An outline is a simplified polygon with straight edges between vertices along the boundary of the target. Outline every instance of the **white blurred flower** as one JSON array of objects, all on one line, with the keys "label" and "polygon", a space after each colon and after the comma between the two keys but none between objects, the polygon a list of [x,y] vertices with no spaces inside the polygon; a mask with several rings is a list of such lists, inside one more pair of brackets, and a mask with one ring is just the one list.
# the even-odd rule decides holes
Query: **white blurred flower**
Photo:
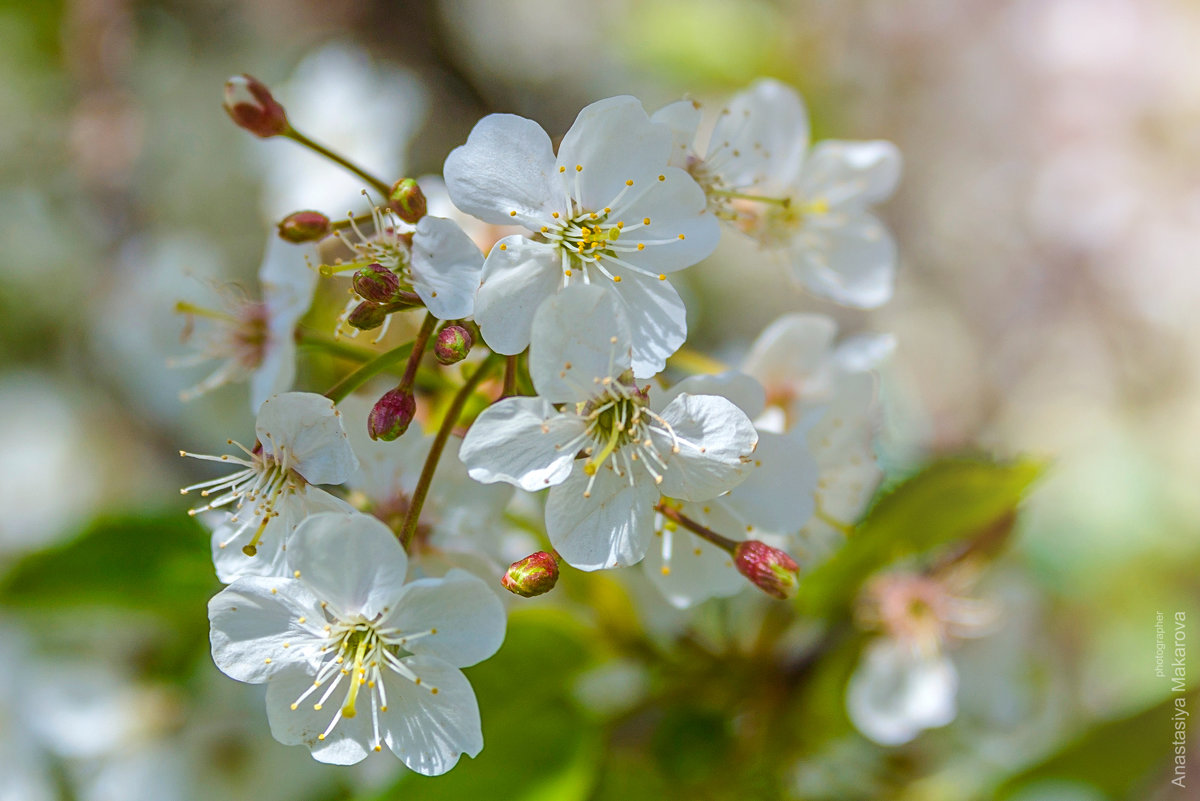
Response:
[{"label": "white blurred flower", "polygon": [[489,224],[521,223],[534,237],[507,236],[489,252],[476,302],[475,318],[488,345],[499,353],[517,354],[530,343],[532,313],[542,301],[570,284],[599,282],[610,290],[631,321],[634,375],[645,378],[658,372],[686,337],[685,310],[677,292],[666,282],[666,274],[691,266],[711,254],[719,239],[719,223],[706,209],[704,194],[684,170],[667,166],[671,138],[666,128],[651,123],[638,99],[625,96],[598,101],[583,109],[563,140],[556,159],[549,136],[536,122],[514,115],[492,114],[477,123],[466,144],[452,151],[445,164],[445,180],[453,205]]},{"label": "white blurred flower", "polygon": [[256,421],[256,444],[252,449],[230,440],[244,455],[211,456],[180,452],[197,459],[235,464],[241,468],[230,475],[201,482],[182,489],[183,494],[198,490],[203,498],[214,497],[206,505],[192,510],[192,514],[210,510],[229,511],[228,516],[215,528],[212,541],[214,561],[219,578],[226,583],[241,575],[281,575],[289,535],[307,515],[322,511],[349,511],[349,505],[313,485],[343,483],[359,466],[341,423],[341,414],[329,399],[312,393],[285,393],[264,401]]},{"label": "white blurred flower", "polygon": [[267,398],[290,388],[295,378],[295,328],[312,303],[317,277],[307,261],[312,248],[293,245],[271,235],[258,275],[263,297],[260,301],[247,298],[237,287],[224,287],[225,310],[215,310],[180,301],[175,310],[190,317],[186,335],[190,335],[192,322],[199,320],[206,324],[206,329],[200,336],[196,352],[189,357],[172,360],[172,366],[183,367],[218,361],[216,369],[200,382],[180,395],[185,401],[229,383],[249,380],[251,409],[256,411]]},{"label": "white blurred flower", "polygon": [[[472,688],[459,669],[492,656],[504,639],[505,619],[500,601],[481,580],[457,570],[440,579],[422,579],[406,584],[407,557],[390,529],[369,515],[329,513],[312,516],[294,532],[286,562],[292,578],[243,577],[225,589],[209,602],[213,657],[221,671],[243,682],[268,683],[267,710],[273,736],[284,744],[306,744],[317,761],[353,765],[386,745],[411,769],[430,776],[451,770],[463,752],[474,757],[483,747],[478,708]],[[324,709],[337,693],[334,711]]]},{"label": "white blurred flower", "polygon": [[892,746],[909,742],[924,730],[944,726],[953,720],[957,711],[956,698],[958,679],[953,663],[937,650],[927,652],[891,638],[881,638],[870,643],[847,685],[846,710],[855,727],[866,736],[881,745]]},{"label": "white blurred flower", "polygon": [[[274,91],[285,107],[290,121],[313,140],[349,158],[388,183],[403,176],[405,147],[424,122],[428,101],[424,86],[412,73],[390,64],[373,63],[367,53],[352,44],[339,42],[327,44],[303,58],[288,81]],[[363,179],[291,142],[251,140],[255,161],[265,167],[263,211],[271,222],[299,209],[318,209],[335,216],[353,207],[361,198]]]},{"label": "white blurred flower", "polygon": [[630,333],[624,316],[611,294],[598,287],[573,287],[547,300],[534,316],[529,368],[538,397],[509,397],[485,409],[469,430],[459,452],[472,478],[487,483],[503,481],[533,492],[551,486],[546,512],[547,535],[561,556],[576,568],[594,570],[634,564],[643,558],[653,532],[654,507],[661,495],[684,500],[710,499],[739,484],[748,475],[757,439],[748,417],[731,402],[721,397],[680,394],[658,412],[645,389],[636,388],[630,376]]}]

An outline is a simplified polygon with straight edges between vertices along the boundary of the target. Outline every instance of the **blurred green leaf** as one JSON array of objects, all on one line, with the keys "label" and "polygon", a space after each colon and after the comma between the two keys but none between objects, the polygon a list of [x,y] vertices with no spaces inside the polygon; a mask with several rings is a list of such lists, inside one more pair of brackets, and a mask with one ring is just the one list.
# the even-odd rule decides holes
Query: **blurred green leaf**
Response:
[{"label": "blurred green leaf", "polygon": [[0,582],[0,605],[44,608],[88,606],[108,606],[133,609],[170,616],[202,617],[207,601],[219,588],[210,560],[208,534],[199,523],[181,510],[175,509],[141,515],[123,515],[99,518],[89,525],[78,537],[52,549],[36,552],[21,560]]},{"label": "blurred green leaf", "polygon": [[1030,462],[999,464],[982,461],[950,460],[936,463],[902,483],[880,499],[849,537],[845,545],[829,560],[803,579],[798,603],[809,614],[827,617],[849,605],[862,582],[874,573],[905,557],[923,554],[948,544],[988,535],[990,527],[999,527],[1004,535],[1015,510],[1029,485],[1040,474],[1041,466]]},{"label": "blurred green leaf", "polygon": [[574,676],[593,661],[589,645],[581,625],[561,609],[518,607],[510,616],[506,641],[497,655],[466,672],[479,699],[485,747],[476,759],[463,758],[449,774],[431,778],[408,773],[375,799],[418,798],[424,801],[503,798],[510,801],[582,801],[590,796],[595,781],[601,747],[600,730],[567,695]]}]

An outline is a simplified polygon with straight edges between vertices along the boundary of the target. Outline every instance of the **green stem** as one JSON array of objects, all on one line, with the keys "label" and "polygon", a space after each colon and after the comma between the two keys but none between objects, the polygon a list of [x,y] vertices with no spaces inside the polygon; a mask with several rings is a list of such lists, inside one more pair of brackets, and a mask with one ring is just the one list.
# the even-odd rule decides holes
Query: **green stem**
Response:
[{"label": "green stem", "polygon": [[734,199],[741,199],[759,202],[779,205],[784,208],[788,208],[791,204],[791,198],[778,198],[744,193],[728,190],[712,190],[712,194],[722,197]]},{"label": "green stem", "polygon": [[661,501],[654,508],[663,516],[729,553],[732,555],[738,546],[738,542],[723,536],[684,515],[679,510]]},{"label": "green stem", "polygon": [[289,126],[288,130],[281,135],[290,139],[337,164],[352,173],[361,178],[382,194],[385,201],[390,192],[390,187],[381,180],[339,154],[314,141],[296,129]]},{"label": "green stem", "polygon": [[414,343],[410,342],[388,351],[378,356],[344,377],[326,392],[325,396],[338,403],[344,399],[354,391],[376,375],[399,363],[410,355]]},{"label": "green stem", "polygon": [[443,451],[452,431],[466,404],[476,388],[486,375],[499,360],[498,354],[490,354],[459,390],[455,396],[443,419],[424,463],[417,483],[413,491],[409,508],[400,531],[400,542],[407,551],[417,530],[422,508],[432,482],[433,476]]},{"label": "green stem", "polygon": [[509,397],[517,394],[516,390],[519,355],[511,355],[506,357],[505,370],[503,382],[502,398]]},{"label": "green stem", "polygon": [[296,341],[298,346],[324,352],[334,356],[364,363],[376,357],[377,352],[364,348],[337,341],[324,335],[305,329],[298,329],[296,333]]}]

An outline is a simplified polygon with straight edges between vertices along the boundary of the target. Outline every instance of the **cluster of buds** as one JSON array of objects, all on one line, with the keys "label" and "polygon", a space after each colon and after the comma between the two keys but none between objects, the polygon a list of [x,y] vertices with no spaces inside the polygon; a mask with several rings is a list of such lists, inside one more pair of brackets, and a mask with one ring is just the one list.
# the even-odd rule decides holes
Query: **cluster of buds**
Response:
[{"label": "cluster of buds", "polygon": [[349,325],[360,330],[372,330],[381,326],[391,313],[418,305],[420,301],[410,292],[404,291],[398,276],[388,268],[378,263],[372,263],[358,270],[353,276],[352,283],[354,292],[363,300],[348,313],[346,320]]}]

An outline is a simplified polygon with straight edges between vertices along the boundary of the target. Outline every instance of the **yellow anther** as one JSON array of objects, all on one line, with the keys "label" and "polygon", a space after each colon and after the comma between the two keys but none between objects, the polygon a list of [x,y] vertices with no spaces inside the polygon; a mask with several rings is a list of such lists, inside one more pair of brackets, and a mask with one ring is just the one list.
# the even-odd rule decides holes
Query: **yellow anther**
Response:
[{"label": "yellow anther", "polygon": [[566,269],[563,274],[568,277],[572,276],[572,272],[570,269]]},{"label": "yellow anther", "polygon": [[685,239],[685,235],[681,233],[681,234],[678,235],[678,239],[680,240],[684,240]]},{"label": "yellow anther", "polygon": [[577,173],[582,171],[583,168],[582,165],[576,165],[575,169]]},{"label": "yellow anther", "polygon": [[514,210],[512,211],[510,211],[510,216],[513,217],[517,216],[517,212]]},{"label": "yellow anther", "polygon": [[661,569],[661,573],[665,576],[669,575],[671,571],[669,566],[664,565]]},{"label": "yellow anther", "polygon": [[650,217],[644,217],[642,223],[647,226],[650,225],[651,221]]},{"label": "yellow anther", "polygon": [[634,185],[634,181],[631,179],[627,179],[625,183],[626,187],[630,187]]},{"label": "yellow anther", "polygon": [[499,247],[501,251],[506,251],[507,249],[507,244],[500,244]]},{"label": "yellow anther", "polygon": [[637,250],[641,251],[645,249],[645,244],[643,243],[638,243],[637,246]]},{"label": "yellow anther", "polygon": [[556,219],[558,219],[560,215],[557,211],[553,212],[552,213],[552,217]]},{"label": "yellow anther", "polygon": [[661,273],[657,276],[659,280],[664,281],[666,280],[666,275]]},{"label": "yellow anther", "polygon": [[559,168],[559,172],[562,173],[563,173],[566,171],[566,167],[564,166],[560,166]]},{"label": "yellow anther", "polygon": [[602,210],[604,214],[608,214],[611,213],[612,209],[610,207],[606,207]]},{"label": "yellow anther", "polygon": [[619,229],[623,229],[624,224],[623,221],[618,221],[616,224],[616,228]]},{"label": "yellow anther", "polygon": [[660,174],[657,179],[661,182],[662,182],[666,180],[666,176],[664,174]]},{"label": "yellow anther", "polygon": [[297,579],[301,577],[301,571],[297,570],[294,570],[293,574],[294,578],[298,578]]},{"label": "yellow anther", "polygon": [[613,278],[614,283],[620,283],[622,279],[620,275],[614,275]]}]

